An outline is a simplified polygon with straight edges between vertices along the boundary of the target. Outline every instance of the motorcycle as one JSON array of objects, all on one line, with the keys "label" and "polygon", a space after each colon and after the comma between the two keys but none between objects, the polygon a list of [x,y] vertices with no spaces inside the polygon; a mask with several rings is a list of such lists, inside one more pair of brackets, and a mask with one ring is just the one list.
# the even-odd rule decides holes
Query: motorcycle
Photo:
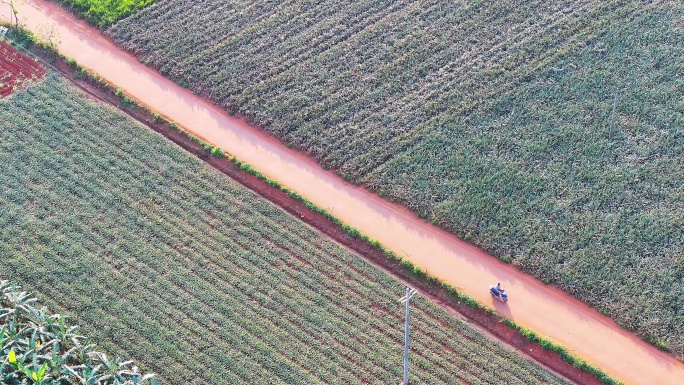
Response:
[{"label": "motorcycle", "polygon": [[501,301],[505,303],[508,301],[508,296],[503,289],[499,290],[494,286],[490,286],[490,293],[496,298]]}]

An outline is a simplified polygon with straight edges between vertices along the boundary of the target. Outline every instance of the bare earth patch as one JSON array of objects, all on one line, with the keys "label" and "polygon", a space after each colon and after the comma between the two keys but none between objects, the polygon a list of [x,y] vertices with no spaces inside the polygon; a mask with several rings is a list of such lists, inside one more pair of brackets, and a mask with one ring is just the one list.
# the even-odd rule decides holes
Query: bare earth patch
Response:
[{"label": "bare earth patch", "polygon": [[38,81],[46,75],[45,69],[35,60],[24,53],[16,50],[15,48],[6,42],[0,40],[0,97],[5,97],[26,86],[28,83]]}]

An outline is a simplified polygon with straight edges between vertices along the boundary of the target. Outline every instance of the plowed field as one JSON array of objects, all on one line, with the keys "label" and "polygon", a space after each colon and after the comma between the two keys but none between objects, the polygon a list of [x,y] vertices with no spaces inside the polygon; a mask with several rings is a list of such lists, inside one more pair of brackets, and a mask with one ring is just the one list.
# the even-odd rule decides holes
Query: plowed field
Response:
[{"label": "plowed field", "polygon": [[0,40],[0,97],[5,97],[20,89],[25,86],[30,82],[34,82],[45,76],[45,69],[35,60],[24,53],[17,50],[7,42]]}]

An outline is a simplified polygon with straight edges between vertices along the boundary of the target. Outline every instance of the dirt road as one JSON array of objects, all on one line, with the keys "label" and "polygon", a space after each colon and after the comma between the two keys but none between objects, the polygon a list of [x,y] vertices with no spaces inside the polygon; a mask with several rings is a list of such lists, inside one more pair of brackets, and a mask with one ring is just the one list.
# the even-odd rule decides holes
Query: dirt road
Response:
[{"label": "dirt road", "polygon": [[[310,159],[287,148],[275,139],[260,132],[151,70],[106,39],[97,31],[51,3],[40,0],[28,0],[19,7],[19,16],[25,26],[35,32],[55,26],[59,50],[149,107],[196,135],[228,152],[315,203],[435,276],[449,283],[515,321],[563,345],[576,354],[629,384],[684,384],[684,365],[619,327],[611,320],[559,290],[551,288],[476,248],[423,221],[400,206],[386,202],[362,189],[347,183],[332,173],[324,170]],[[487,285],[500,281],[513,298],[507,306],[493,301],[488,292]],[[0,11],[0,18],[9,19],[9,9]]]}]

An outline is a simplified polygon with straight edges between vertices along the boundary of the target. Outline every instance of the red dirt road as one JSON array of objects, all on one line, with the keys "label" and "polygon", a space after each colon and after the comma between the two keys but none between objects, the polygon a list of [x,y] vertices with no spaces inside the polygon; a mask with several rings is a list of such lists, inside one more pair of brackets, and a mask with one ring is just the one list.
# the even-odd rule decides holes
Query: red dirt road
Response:
[{"label": "red dirt road", "polygon": [[[149,107],[198,136],[219,147],[305,197],[440,279],[449,283],[515,321],[563,345],[577,355],[598,366],[613,376],[629,384],[684,384],[684,364],[648,344],[616,325],[613,321],[561,291],[550,287],[422,220],[401,206],[386,202],[362,189],[347,183],[332,173],[324,170],[310,159],[287,148],[275,139],[233,117],[138,62],[136,58],[120,49],[95,30],[53,4],[40,0],[27,0],[19,9],[19,17],[23,24],[34,32],[41,26],[55,24],[59,34],[59,50]],[[488,285],[498,281],[506,288],[513,299],[506,305],[493,301],[488,292]],[[8,14],[0,10],[0,19],[7,20]]]}]

